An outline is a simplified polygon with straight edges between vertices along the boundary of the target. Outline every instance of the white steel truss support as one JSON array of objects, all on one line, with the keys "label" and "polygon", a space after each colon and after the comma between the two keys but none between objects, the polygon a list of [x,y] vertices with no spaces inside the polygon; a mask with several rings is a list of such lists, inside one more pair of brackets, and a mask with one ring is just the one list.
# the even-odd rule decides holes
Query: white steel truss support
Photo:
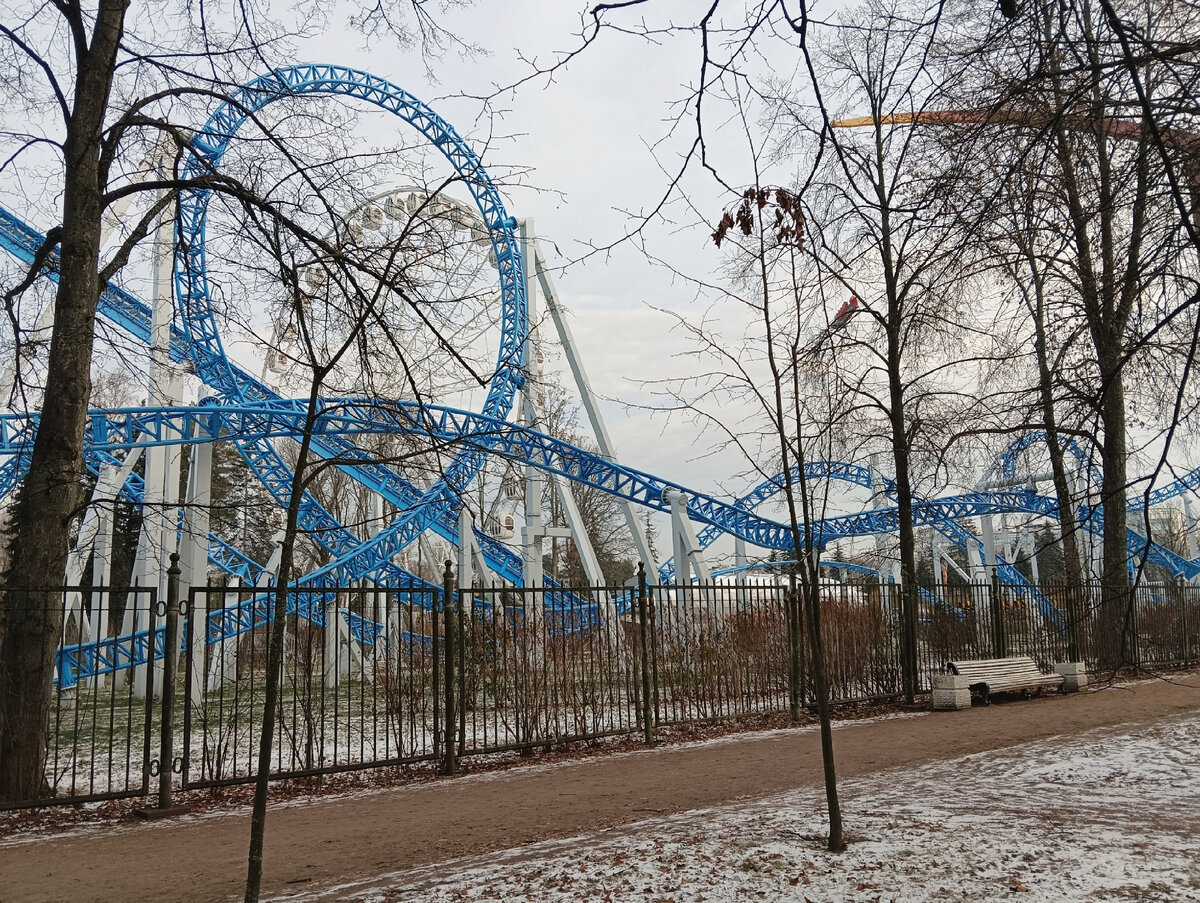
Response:
[{"label": "white steel truss support", "polygon": [[670,507],[672,531],[672,545],[676,564],[675,581],[677,586],[676,597],[677,609],[683,606],[686,593],[679,590],[690,586],[693,570],[701,586],[701,594],[711,610],[716,605],[711,592],[712,575],[706,559],[698,541],[694,526],[687,512],[688,495],[674,489],[667,489],[663,494],[663,499]]},{"label": "white steel truss support", "polygon": [[[618,462],[617,453],[601,413],[563,307],[551,278],[548,265],[540,246],[533,234],[531,227],[522,222],[522,230],[528,229],[528,252],[533,255],[524,257],[530,272],[535,274],[545,300],[548,313],[555,326],[562,348],[602,457],[611,462]],[[622,498],[620,506],[639,558],[649,568],[658,569],[661,564],[653,554],[644,529],[633,503]]]},{"label": "white steel truss support", "polygon": [[[181,594],[186,598],[189,589],[207,584],[208,552],[208,539],[210,526],[211,484],[214,442],[199,442],[191,446],[181,549]],[[201,637],[191,642],[191,680],[188,690],[194,703],[202,700],[205,683],[206,644]],[[207,598],[199,594],[194,600],[198,610],[192,613],[191,623],[201,629],[206,622]]]}]

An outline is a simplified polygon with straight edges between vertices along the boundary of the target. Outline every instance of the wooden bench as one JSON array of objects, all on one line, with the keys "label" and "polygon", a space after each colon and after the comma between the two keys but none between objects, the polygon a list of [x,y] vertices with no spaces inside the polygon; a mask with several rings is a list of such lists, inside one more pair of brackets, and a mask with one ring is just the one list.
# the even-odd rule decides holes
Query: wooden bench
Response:
[{"label": "wooden bench", "polygon": [[1061,687],[1064,677],[1060,674],[1045,674],[1031,657],[1013,657],[1000,659],[947,662],[945,672],[966,678],[970,692],[980,692],[984,705],[989,704],[990,693],[1037,689],[1039,693],[1045,687]]}]

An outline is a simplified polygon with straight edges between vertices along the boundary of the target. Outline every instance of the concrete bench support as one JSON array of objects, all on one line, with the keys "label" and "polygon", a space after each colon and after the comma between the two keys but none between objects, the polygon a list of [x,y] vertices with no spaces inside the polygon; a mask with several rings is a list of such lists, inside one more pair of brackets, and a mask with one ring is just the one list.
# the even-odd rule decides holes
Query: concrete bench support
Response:
[{"label": "concrete bench support", "polygon": [[1088,686],[1088,676],[1085,663],[1081,662],[1063,662],[1054,664],[1055,672],[1063,676],[1062,692],[1067,693],[1078,692]]},{"label": "concrete bench support", "polygon": [[950,711],[971,708],[971,694],[966,677],[954,674],[940,674],[933,677],[932,706],[934,710],[943,711]]}]

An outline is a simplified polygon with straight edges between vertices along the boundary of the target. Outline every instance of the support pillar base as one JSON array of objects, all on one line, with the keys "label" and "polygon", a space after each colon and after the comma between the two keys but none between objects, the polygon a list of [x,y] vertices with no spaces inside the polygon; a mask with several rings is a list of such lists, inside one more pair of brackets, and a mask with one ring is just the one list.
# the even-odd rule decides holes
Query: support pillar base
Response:
[{"label": "support pillar base", "polygon": [[1066,693],[1073,693],[1078,692],[1088,686],[1088,676],[1085,662],[1061,662],[1054,665],[1054,672],[1063,676],[1062,690]]},{"label": "support pillar base", "polygon": [[966,677],[952,674],[934,675],[933,682],[932,707],[938,711],[951,711],[971,708],[971,694]]}]

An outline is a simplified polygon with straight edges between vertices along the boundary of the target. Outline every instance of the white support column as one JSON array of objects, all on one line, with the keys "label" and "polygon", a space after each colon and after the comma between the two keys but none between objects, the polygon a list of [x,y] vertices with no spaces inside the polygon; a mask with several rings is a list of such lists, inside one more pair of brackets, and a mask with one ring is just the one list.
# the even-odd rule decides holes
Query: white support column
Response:
[{"label": "white support column", "polygon": [[932,579],[935,595],[943,602],[945,601],[944,596],[944,589],[942,554],[940,544],[940,536],[935,529],[933,532],[932,553]]},{"label": "white support column", "polygon": [[606,582],[573,493],[569,480],[560,474],[552,474],[552,479],[566,518],[571,538],[575,545],[589,583],[594,586],[603,586]]},{"label": "white support column", "polygon": [[[111,580],[111,552],[113,525],[113,511],[110,504],[102,503],[96,506],[97,524],[95,534],[90,544],[92,560],[91,585],[95,587],[108,587]],[[109,636],[109,620],[111,612],[111,597],[109,592],[92,592],[92,608],[87,625],[87,640],[97,644],[105,642]],[[101,687],[108,681],[106,676],[84,679],[84,687]]]},{"label": "white support column", "polygon": [[458,522],[458,578],[459,586],[464,590],[474,585],[473,566],[473,547],[475,547],[473,517],[468,507],[464,504],[460,506]]},{"label": "white support column", "polygon": [[1029,528],[1024,535],[1028,538],[1029,557],[1033,585],[1040,585],[1040,569],[1038,559],[1037,535],[1035,530]]},{"label": "white support column", "polygon": [[418,539],[418,550],[426,566],[432,574],[431,582],[440,586],[444,564],[430,542],[426,534],[422,534]]},{"label": "white support column", "polygon": [[[962,579],[968,583],[972,582],[974,578],[971,573],[963,569],[951,555],[947,554],[939,541],[938,546],[941,553],[941,560],[953,571],[958,574]],[[968,557],[973,563],[968,566],[973,568],[981,561],[977,545],[972,543],[967,546]],[[974,551],[974,555],[970,554]]]},{"label": "white support column", "polygon": [[[544,582],[542,542],[544,535],[542,516],[542,496],[543,484],[541,472],[533,465],[525,465],[524,527],[522,533],[523,579],[526,587],[541,588]],[[536,430],[538,426],[536,395],[541,372],[536,365],[537,341],[537,308],[531,268],[526,268],[526,302],[529,327],[523,350],[523,367],[526,381],[522,391],[522,412],[525,425]],[[531,244],[530,240],[531,224],[527,221],[520,221],[520,242],[522,261],[530,260]],[[532,615],[536,619],[540,613],[533,610]]]},{"label": "white support column", "polygon": [[[190,588],[205,585],[208,571],[208,539],[210,528],[211,484],[213,453],[213,442],[201,441],[191,446],[181,552],[181,595],[186,594]],[[194,598],[197,610],[191,613],[191,623],[196,635],[190,637],[191,649],[191,681],[188,690],[194,703],[198,703],[202,700],[205,683],[206,644],[207,638],[207,596],[199,595]],[[194,438],[200,439],[202,435],[198,427]]]},{"label": "white support column", "polygon": [[[122,467],[105,465],[101,469],[73,547],[68,555],[65,579],[66,586],[77,586],[82,582],[84,567],[89,557],[94,558],[93,572],[96,568],[98,543],[104,546],[103,556],[107,558],[108,538],[112,528],[112,505],[134,465],[130,463]],[[71,617],[75,617],[81,642],[91,641],[95,635],[92,619],[84,620],[81,608],[81,594],[77,592],[67,593],[62,629],[64,642]],[[140,454],[140,449],[129,454],[135,463]],[[98,583],[93,580],[93,586],[107,585],[107,581]]]},{"label": "white support column", "polygon": [[341,629],[344,623],[339,613],[338,598],[336,593],[333,598],[325,604],[324,616],[324,685],[327,689],[336,687],[340,678],[344,676],[347,669],[348,663],[342,649]]},{"label": "white support column", "polygon": [[995,535],[993,529],[993,522],[990,514],[979,517],[984,566],[987,570],[987,577],[989,581],[994,573],[998,563]]},{"label": "white support column", "polygon": [[1187,545],[1187,554],[1189,559],[1194,560],[1200,556],[1200,548],[1198,548],[1197,533],[1198,525],[1190,497],[1190,491],[1185,491],[1183,495],[1184,517],[1185,532]]},{"label": "white support column", "polygon": [[967,546],[968,566],[970,570],[970,575],[969,582],[974,583],[982,583],[986,582],[984,563],[981,545],[975,542],[969,542]]},{"label": "white support column", "polygon": [[[549,273],[549,269],[539,244],[533,236],[531,223],[522,222],[523,235],[529,236],[523,253],[534,255],[523,257],[530,273],[535,273],[567,362],[570,369],[602,457],[615,464],[618,460],[616,450],[606,427],[562,305]],[[653,554],[635,506],[626,499],[620,499],[620,505],[637,553],[649,572],[657,571],[661,564]]]},{"label": "white support column", "polygon": [[663,493],[663,499],[670,507],[672,527],[672,538],[675,562],[677,609],[682,610],[685,596],[689,593],[693,568],[701,588],[701,593],[711,612],[715,610],[715,601],[712,597],[711,588],[712,576],[705,557],[699,544],[695,530],[687,511],[688,495],[677,490],[669,488]]},{"label": "white support column", "polygon": [[[147,449],[144,485],[142,539],[139,543],[137,574],[139,585],[157,587],[160,599],[165,600],[167,556],[174,545],[176,521],[173,511],[176,505],[178,486],[178,448],[155,446]],[[154,287],[149,355],[147,403],[152,406],[174,403],[169,351],[173,311],[172,292],[174,248],[172,219],[164,216],[159,222],[155,236],[152,275]],[[140,606],[134,625],[134,630],[152,630],[161,625],[163,618],[150,618],[144,606]],[[144,698],[147,688],[147,667],[135,668],[133,690],[135,698]],[[153,693],[161,693],[162,667],[160,662],[154,666]],[[157,165],[161,168],[164,162],[160,156]]]},{"label": "white support column", "polygon": [[1000,516],[1000,531],[998,539],[999,556],[1005,561],[1011,563],[1015,561],[1018,553],[1008,521],[1008,515],[1005,513]]}]

